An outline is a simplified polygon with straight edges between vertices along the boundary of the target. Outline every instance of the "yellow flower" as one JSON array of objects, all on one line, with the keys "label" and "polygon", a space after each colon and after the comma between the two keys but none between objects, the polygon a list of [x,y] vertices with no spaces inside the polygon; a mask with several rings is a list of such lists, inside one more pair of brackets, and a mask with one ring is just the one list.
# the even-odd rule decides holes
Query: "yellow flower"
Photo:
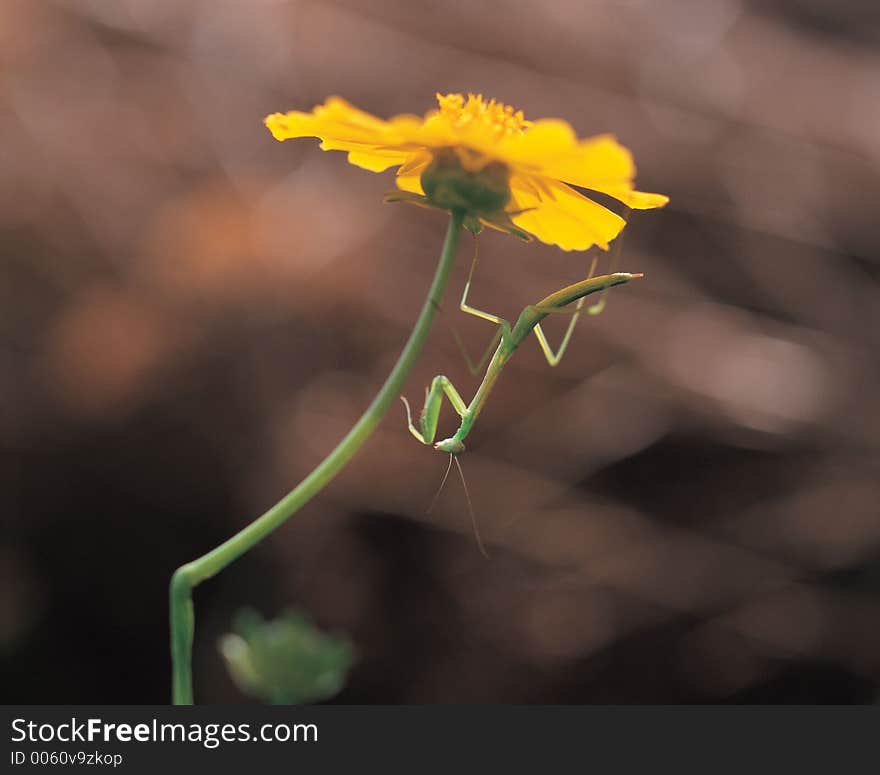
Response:
[{"label": "yellow flower", "polygon": [[398,166],[396,182],[402,193],[394,198],[465,212],[474,231],[484,224],[526,237],[530,235],[566,250],[584,250],[595,244],[605,249],[624,227],[624,219],[576,190],[572,185],[604,193],[633,209],[661,208],[669,199],[663,195],[636,191],[633,187],[635,168],[631,153],[608,134],[579,140],[569,123],[558,119],[526,120],[522,113],[506,105],[474,95],[437,95],[439,107],[422,117],[401,114],[386,121],[359,110],[338,97],[332,97],[309,113],[295,111],[267,116],[265,123],[277,140],[309,136],[321,138],[321,149],[348,151],[348,162],[377,173]]}]

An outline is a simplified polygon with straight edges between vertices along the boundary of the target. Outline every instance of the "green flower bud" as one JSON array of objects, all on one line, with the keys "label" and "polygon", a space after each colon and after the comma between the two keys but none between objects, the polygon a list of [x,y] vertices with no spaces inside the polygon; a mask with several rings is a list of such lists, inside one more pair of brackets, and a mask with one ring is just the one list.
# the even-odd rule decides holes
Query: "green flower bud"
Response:
[{"label": "green flower bud", "polygon": [[462,156],[463,149],[444,148],[435,152],[433,161],[421,174],[421,185],[430,203],[445,210],[455,210],[474,215],[488,215],[500,212],[510,199],[509,179],[510,175],[508,167],[499,161],[482,162],[478,157]]}]

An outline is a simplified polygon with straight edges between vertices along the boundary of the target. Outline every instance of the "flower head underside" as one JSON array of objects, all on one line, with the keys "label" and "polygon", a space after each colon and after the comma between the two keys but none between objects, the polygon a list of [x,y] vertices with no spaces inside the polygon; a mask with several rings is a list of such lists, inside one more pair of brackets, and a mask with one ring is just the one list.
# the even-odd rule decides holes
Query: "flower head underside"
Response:
[{"label": "flower head underside", "polygon": [[595,244],[605,249],[624,227],[625,219],[576,190],[575,186],[601,192],[634,209],[648,209],[665,206],[668,197],[634,190],[635,167],[631,153],[609,134],[579,140],[570,125],[561,119],[526,120],[521,111],[477,95],[437,95],[438,107],[422,117],[405,114],[383,120],[357,109],[339,97],[331,97],[311,112],[274,113],[266,118],[266,125],[277,140],[311,136],[321,138],[321,149],[348,151],[348,162],[377,173],[397,166],[396,184],[402,193],[399,198],[466,213],[470,221],[541,240],[567,250],[584,250]]}]

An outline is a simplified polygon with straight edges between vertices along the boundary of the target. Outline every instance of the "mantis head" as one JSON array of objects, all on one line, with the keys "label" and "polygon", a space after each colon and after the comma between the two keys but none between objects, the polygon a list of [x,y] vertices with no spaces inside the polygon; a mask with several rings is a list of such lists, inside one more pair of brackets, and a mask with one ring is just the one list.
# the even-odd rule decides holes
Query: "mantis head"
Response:
[{"label": "mantis head", "polygon": [[436,450],[453,455],[458,455],[465,451],[465,447],[464,443],[452,437],[438,442],[433,446]]}]

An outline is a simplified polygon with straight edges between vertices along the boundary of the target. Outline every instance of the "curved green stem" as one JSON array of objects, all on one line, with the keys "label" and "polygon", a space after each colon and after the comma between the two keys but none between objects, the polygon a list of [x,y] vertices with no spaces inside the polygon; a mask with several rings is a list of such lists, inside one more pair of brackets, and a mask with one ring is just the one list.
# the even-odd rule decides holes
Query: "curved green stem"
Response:
[{"label": "curved green stem", "polygon": [[386,381],[366,411],[340,443],[301,483],[265,513],[222,544],[201,557],[178,568],[172,578],[170,586],[170,617],[174,704],[193,704],[191,663],[194,626],[192,591],[195,586],[218,573],[280,526],[314,496],[323,489],[352,457],[375,429],[392,402],[399,393],[422,349],[443,294],[454,261],[463,219],[462,213],[453,212],[451,216],[440,259],[428,295],[407,343]]}]

